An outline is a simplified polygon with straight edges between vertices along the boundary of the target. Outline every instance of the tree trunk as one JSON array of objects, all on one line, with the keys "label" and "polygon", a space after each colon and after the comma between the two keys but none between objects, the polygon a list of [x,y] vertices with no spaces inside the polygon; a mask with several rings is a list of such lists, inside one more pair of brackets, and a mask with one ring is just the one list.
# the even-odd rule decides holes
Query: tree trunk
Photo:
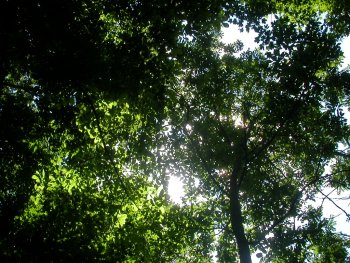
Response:
[{"label": "tree trunk", "polygon": [[249,243],[246,237],[243,222],[244,224],[241,208],[239,196],[239,183],[244,177],[246,161],[247,147],[246,143],[247,141],[247,137],[244,130],[236,142],[234,151],[235,155],[234,165],[230,180],[230,215],[231,223],[234,235],[235,236],[239,252],[240,262],[243,263],[252,263],[249,246]]},{"label": "tree trunk", "polygon": [[240,261],[242,263],[250,263],[252,262],[250,253],[249,244],[245,234],[245,230],[244,230],[242,213],[239,198],[238,184],[236,176],[232,175],[230,185],[230,211],[231,223],[234,235],[238,246]]}]

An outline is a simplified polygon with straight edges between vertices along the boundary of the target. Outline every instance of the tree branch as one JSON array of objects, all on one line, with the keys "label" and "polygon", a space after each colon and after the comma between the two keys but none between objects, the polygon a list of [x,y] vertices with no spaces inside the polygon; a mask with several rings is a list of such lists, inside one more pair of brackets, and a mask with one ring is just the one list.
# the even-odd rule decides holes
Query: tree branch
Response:
[{"label": "tree branch", "polygon": [[332,193],[332,192],[327,195],[325,194],[320,190],[318,190],[321,195],[323,195],[325,199],[329,200],[330,202],[340,210],[346,215],[348,220],[350,220],[350,214],[348,213],[342,208],[332,200],[333,199],[328,196]]},{"label": "tree branch", "polygon": [[192,147],[196,152],[197,155],[201,161],[203,167],[207,173],[209,177],[219,190],[228,196],[229,196],[229,192],[226,191],[215,178],[210,169],[205,159],[202,155],[196,144],[193,139],[191,135],[187,132],[186,128],[182,128],[182,129],[184,133],[189,139]]},{"label": "tree branch", "polygon": [[303,192],[311,185],[315,184],[320,178],[318,175],[321,163],[321,161],[319,161],[314,175],[314,179],[303,186],[301,190],[296,193],[291,202],[289,208],[286,213],[285,213],[272,224],[267,230],[263,231],[262,236],[262,237],[258,239],[253,241],[252,244],[255,245],[261,242],[269,232],[270,232],[276,227],[289,217],[296,207],[297,203],[300,199],[302,195]]},{"label": "tree branch", "polygon": [[[256,151],[251,154],[253,155],[249,157],[249,160],[252,159],[258,158],[263,152],[265,150],[272,145],[272,144],[279,134],[286,123],[287,122],[287,118],[277,129],[275,133],[273,133],[273,135],[265,141],[261,147],[256,149]],[[268,133],[271,134],[273,129],[270,129],[272,130]]]}]

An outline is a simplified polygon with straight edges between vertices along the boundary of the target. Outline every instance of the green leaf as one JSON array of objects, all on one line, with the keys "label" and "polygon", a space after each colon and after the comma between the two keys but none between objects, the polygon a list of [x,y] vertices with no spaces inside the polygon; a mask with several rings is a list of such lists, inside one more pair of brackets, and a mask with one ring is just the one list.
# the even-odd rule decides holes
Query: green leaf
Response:
[{"label": "green leaf", "polygon": [[118,214],[117,217],[117,221],[118,221],[117,223],[118,227],[121,227],[125,225],[126,221],[126,220],[128,216],[127,214]]},{"label": "green leaf", "polygon": [[40,178],[38,176],[34,174],[32,177],[32,179],[38,183],[40,183]]}]

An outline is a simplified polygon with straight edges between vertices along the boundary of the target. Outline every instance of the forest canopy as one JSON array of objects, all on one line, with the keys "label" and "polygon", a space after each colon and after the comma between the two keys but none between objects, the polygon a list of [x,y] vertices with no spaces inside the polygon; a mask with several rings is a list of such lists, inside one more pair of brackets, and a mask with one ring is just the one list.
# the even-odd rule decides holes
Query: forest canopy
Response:
[{"label": "forest canopy", "polygon": [[[79,0],[5,0],[0,3],[0,221],[0,262],[252,262],[252,256],[260,258],[260,262],[349,262],[350,236],[336,231],[334,219],[323,216],[322,207],[325,200],[332,201],[336,210],[350,218],[347,207],[341,207],[324,190],[329,189],[342,193],[350,190],[350,129],[344,114],[350,107],[350,67],[340,68],[343,56],[340,46],[342,39],[350,34],[350,3],[345,0],[290,1],[156,0],[143,1]],[[228,45],[222,42],[222,28],[237,25],[243,31],[255,31],[258,49],[244,51],[241,40]],[[176,175],[185,185],[181,204],[173,203],[169,195],[169,179]],[[309,204],[320,196],[324,199],[319,206]]]}]

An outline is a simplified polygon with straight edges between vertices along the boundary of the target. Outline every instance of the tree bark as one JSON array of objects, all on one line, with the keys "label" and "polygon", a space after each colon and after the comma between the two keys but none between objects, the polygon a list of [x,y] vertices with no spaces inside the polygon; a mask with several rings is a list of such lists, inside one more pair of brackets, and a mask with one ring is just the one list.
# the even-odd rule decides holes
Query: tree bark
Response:
[{"label": "tree bark", "polygon": [[240,184],[244,177],[246,161],[247,147],[247,140],[246,136],[243,131],[237,139],[234,151],[235,155],[234,165],[230,180],[230,215],[231,223],[234,235],[237,243],[240,260],[241,263],[252,263],[250,252],[249,243],[246,237],[243,222],[244,224],[241,207],[239,195],[239,188]]},{"label": "tree bark", "polygon": [[239,196],[238,181],[236,177],[232,175],[230,185],[230,210],[231,223],[234,235],[235,236],[239,252],[240,262],[243,263],[252,263],[249,246],[249,243],[246,237],[244,228],[243,224],[243,220]]}]

